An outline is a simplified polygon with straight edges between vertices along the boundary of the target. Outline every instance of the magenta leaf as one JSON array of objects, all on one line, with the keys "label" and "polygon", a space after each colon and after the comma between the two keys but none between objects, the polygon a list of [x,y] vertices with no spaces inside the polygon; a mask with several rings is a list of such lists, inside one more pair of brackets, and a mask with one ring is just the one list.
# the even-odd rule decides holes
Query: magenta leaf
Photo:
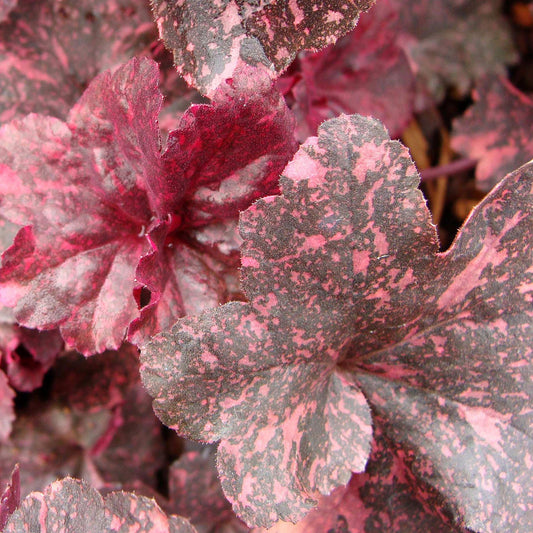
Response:
[{"label": "magenta leaf", "polygon": [[0,530],[2,531],[8,520],[11,515],[20,505],[20,479],[19,466],[17,463],[12,472],[10,481],[4,490],[0,498]]},{"label": "magenta leaf", "polygon": [[478,186],[481,190],[488,191],[505,175],[533,158],[533,141],[531,135],[531,125],[533,121],[533,99],[515,88],[502,76],[482,79],[474,93],[475,104],[460,118],[454,122],[452,137],[452,147],[458,152],[479,161],[476,170],[476,178]]},{"label": "magenta leaf", "polygon": [[350,0],[346,2],[337,0],[284,0],[280,1],[226,0],[216,3],[195,0],[177,1],[152,0],[154,13],[161,37],[174,55],[176,67],[188,82],[205,94],[211,93],[225,78],[232,77],[235,68],[242,61],[253,65],[262,64],[279,73],[291,63],[298,51],[305,49],[319,49],[331,43],[354,27],[361,12],[367,10],[375,0]]},{"label": "magenta leaf", "polygon": [[11,517],[4,531],[6,533],[20,533],[24,532],[41,533],[60,531],[67,533],[93,533],[106,531],[116,533],[126,533],[134,530],[139,533],[194,533],[195,529],[183,518],[166,515],[153,500],[127,492],[117,492],[109,494],[104,498],[94,489],[84,482],[69,477],[50,484],[43,493],[32,493],[22,503],[20,507]]},{"label": "magenta leaf", "polygon": [[13,389],[9,386],[8,379],[4,372],[0,369],[0,442],[7,440],[11,431],[13,422],[15,419],[14,406],[13,402],[15,395]]},{"label": "magenta leaf", "polygon": [[384,123],[393,138],[400,135],[412,116],[415,92],[414,77],[405,54],[400,45],[400,31],[396,6],[385,0],[377,2],[374,7],[362,15],[355,30],[320,52],[300,54],[289,70],[278,82],[298,120],[298,138],[303,142],[309,135],[316,135],[318,127],[323,121],[343,113],[356,113],[375,117]]},{"label": "magenta leaf", "polygon": [[[157,118],[162,98],[158,88],[158,69],[153,61],[134,59],[113,73],[107,72],[96,78],[70,113],[68,123],[34,114],[4,126],[0,135],[0,192],[3,196],[3,215],[24,227],[18,234],[12,247],[4,253],[0,277],[2,303],[14,307],[16,319],[25,326],[43,329],[59,327],[65,342],[86,355],[120,346],[130,323],[136,321],[129,336],[137,342],[189,312],[227,300],[222,280],[202,259],[192,233],[200,228],[234,218],[257,197],[276,191],[278,174],[294,151],[293,121],[279,94],[273,91],[270,80],[249,66],[215,93],[212,105],[194,106],[183,116],[179,128],[170,134],[166,151],[161,154]],[[142,302],[142,288],[148,290],[149,302]]]},{"label": "magenta leaf", "polygon": [[0,27],[0,123],[34,112],[52,115],[64,119],[89,82],[100,72],[118,65],[144,49],[158,32],[151,22],[149,6],[142,0],[20,0],[11,15]]},{"label": "magenta leaf", "polygon": [[417,185],[419,178],[406,149],[390,139],[377,120],[346,116],[323,123],[318,138],[309,138],[285,170],[280,183],[283,195],[259,200],[241,216],[243,285],[250,303],[235,302],[178,322],[172,330],[158,335],[142,351],[141,373],[162,421],[186,436],[209,441],[220,440],[218,463],[223,489],[237,512],[247,523],[267,527],[279,519],[296,520],[336,487],[348,483],[352,472],[363,472],[370,452],[372,435],[370,408],[388,435],[409,456],[412,473],[441,494],[458,525],[498,532],[504,519],[518,531],[527,531],[532,486],[527,474],[532,460],[529,417],[530,389],[532,250],[525,240],[531,231],[531,165],[510,174],[470,217],[450,251],[439,255],[434,226]]}]

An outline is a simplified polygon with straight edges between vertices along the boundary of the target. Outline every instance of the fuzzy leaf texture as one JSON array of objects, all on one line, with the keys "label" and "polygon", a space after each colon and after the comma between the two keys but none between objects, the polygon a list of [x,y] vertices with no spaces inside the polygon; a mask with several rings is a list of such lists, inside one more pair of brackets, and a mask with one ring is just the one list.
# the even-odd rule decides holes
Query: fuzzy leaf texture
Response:
[{"label": "fuzzy leaf texture", "polygon": [[533,99],[516,88],[503,77],[487,77],[480,81],[474,93],[475,104],[461,117],[454,121],[452,135],[452,146],[456,151],[474,159],[479,159],[476,169],[476,177],[477,185],[481,190],[488,191],[507,173],[533,158],[533,140],[531,134],[531,124],[533,124]]},{"label": "fuzzy leaf texture", "polygon": [[[148,59],[133,59],[112,74],[108,71],[97,77],[71,111],[68,122],[35,114],[9,123],[0,130],[0,191],[4,217],[24,227],[17,235],[13,246],[4,253],[0,273],[1,302],[12,307],[19,324],[46,330],[58,326],[66,343],[86,355],[119,346],[132,320],[136,322],[130,333],[137,342],[171,324],[179,317],[226,300],[224,281],[202,256],[205,248],[198,243],[203,232],[217,226],[221,241],[233,239],[224,225],[260,196],[276,190],[279,173],[294,151],[293,122],[279,94],[273,91],[268,76],[249,66],[219,88],[210,105],[192,106],[168,138],[166,149],[161,153],[157,117],[162,101],[157,65]],[[142,302],[142,288],[148,290],[149,302]]]},{"label": "fuzzy leaf texture", "polygon": [[195,529],[183,518],[166,515],[152,499],[126,492],[114,492],[104,498],[94,489],[82,481],[70,478],[65,478],[48,486],[43,493],[35,492],[30,494],[22,503],[20,507],[11,517],[3,533],[43,533],[60,531],[66,533],[100,533],[104,531],[112,533],[125,533],[133,531],[140,533],[195,533]]},{"label": "fuzzy leaf texture", "polygon": [[298,51],[305,49],[319,49],[331,43],[354,27],[361,12],[366,11],[375,0],[280,0],[218,0],[210,3],[200,0],[152,0],[154,15],[159,28],[160,36],[168,48],[173,51],[176,67],[182,76],[202,93],[209,94],[226,78],[233,76],[234,69],[242,61],[251,65],[263,64],[271,69],[273,75],[282,71],[290,64]]},{"label": "fuzzy leaf texture", "polygon": [[474,211],[449,252],[439,254],[434,225],[418,187],[419,177],[405,147],[389,138],[382,124],[372,119],[345,116],[323,123],[317,137],[308,139],[285,170],[279,183],[283,194],[259,200],[241,216],[243,286],[250,303],[236,302],[178,322],[171,331],[156,336],[142,351],[141,372],[160,420],[187,437],[219,442],[218,465],[222,486],[238,515],[249,524],[267,527],[279,519],[300,520],[321,496],[348,482],[352,472],[363,472],[371,450],[372,412],[389,437],[409,455],[412,473],[444,495],[456,522],[495,533],[503,521],[524,532],[530,529],[533,484],[527,473],[533,457],[530,435],[532,310],[531,186],[533,170],[531,165],[513,173]]}]

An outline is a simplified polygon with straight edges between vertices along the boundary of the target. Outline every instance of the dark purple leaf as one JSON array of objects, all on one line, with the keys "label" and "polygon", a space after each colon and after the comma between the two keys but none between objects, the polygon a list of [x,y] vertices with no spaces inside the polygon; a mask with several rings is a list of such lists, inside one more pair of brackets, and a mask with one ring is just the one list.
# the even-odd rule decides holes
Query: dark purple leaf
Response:
[{"label": "dark purple leaf", "polygon": [[163,443],[160,424],[152,412],[150,399],[139,383],[137,349],[125,345],[119,352],[102,354],[87,359],[79,354],[72,353],[60,358],[56,363],[49,378],[49,393],[46,399],[33,394],[25,407],[19,408],[10,439],[0,447],[0,482],[5,481],[14,463],[20,461],[22,492],[24,496],[33,490],[40,490],[59,477],[70,475],[84,478],[98,488],[116,489],[125,484],[132,486],[140,484],[153,487],[157,486],[157,473],[164,465]]},{"label": "dark purple leaf", "polygon": [[205,94],[209,94],[226,78],[234,76],[234,69],[243,61],[253,65],[262,64],[272,69],[273,73],[282,71],[290,64],[298,51],[305,49],[319,49],[331,43],[354,27],[360,14],[373,4],[375,0],[350,0],[346,2],[337,0],[285,0],[274,2],[270,0],[255,1],[251,0],[208,2],[200,0],[151,0],[161,37],[174,54],[176,67],[188,82]]},{"label": "dark purple leaf", "polygon": [[481,2],[474,0],[424,0],[408,6],[401,0],[383,0],[393,2],[398,6],[403,44],[420,82],[419,108],[431,100],[439,102],[443,99],[448,89],[461,96],[466,96],[477,79],[486,74],[504,74],[508,65],[517,61],[517,55],[508,23],[502,14],[502,0],[488,0]]},{"label": "dark purple leaf", "polygon": [[[179,129],[171,132],[165,153],[160,152],[157,118],[161,102],[156,64],[150,61],[134,59],[113,73],[107,72],[96,78],[70,113],[68,123],[34,114],[4,126],[0,135],[0,189],[5,217],[25,227],[18,233],[13,246],[4,253],[0,275],[2,303],[14,307],[17,321],[28,327],[47,329],[59,326],[65,342],[86,355],[120,346],[130,322],[141,316],[132,329],[131,338],[141,343],[144,335],[154,333],[191,310],[196,311],[226,300],[222,280],[202,260],[191,231],[232,218],[259,196],[276,191],[278,175],[295,148],[292,117],[268,78],[249,67],[221,87],[214,96],[212,105],[193,106],[182,118]],[[149,302],[142,302],[143,286],[148,292]]]},{"label": "dark purple leaf", "polygon": [[207,448],[201,451],[193,451],[185,453],[171,465],[169,473],[169,507],[175,514],[188,517],[191,522],[199,531],[236,533],[249,531],[247,527],[236,517],[231,508],[230,504],[224,496],[219,482],[215,464],[215,455]]},{"label": "dark purple leaf", "polygon": [[149,6],[142,0],[19,0],[18,5],[0,28],[0,122],[4,122],[31,112],[38,112],[64,119],[89,82],[100,72],[118,65],[143,50],[158,32],[151,22]]},{"label": "dark purple leaf", "polygon": [[[63,347],[63,341],[58,331],[39,331],[17,326],[12,326],[14,337],[16,341],[12,349],[5,345],[0,346],[0,351],[3,351],[6,371],[11,384],[16,390],[28,392],[41,386],[45,374],[52,366]],[[1,326],[4,330],[10,326]]]},{"label": "dark purple leaf", "polygon": [[183,518],[166,515],[153,500],[132,493],[120,492],[111,493],[104,498],[94,489],[84,482],[69,477],[55,482],[48,486],[43,493],[32,493],[22,503],[20,507],[11,517],[5,529],[5,533],[41,533],[61,531],[67,533],[100,533],[105,531],[115,533],[127,533],[133,531],[140,533],[195,533],[194,528]]},{"label": "dark purple leaf", "polygon": [[449,253],[439,255],[434,226],[418,186],[419,177],[404,146],[390,140],[379,122],[356,116],[329,120],[303,145],[281,178],[282,196],[260,199],[241,216],[243,285],[250,303],[235,302],[178,322],[171,331],[158,335],[143,351],[141,372],[162,421],[186,436],[209,441],[220,440],[218,466],[224,492],[246,523],[267,526],[279,519],[298,520],[324,495],[349,481],[351,472],[363,472],[369,455],[372,435],[370,409],[387,428],[387,436],[405,451],[414,474],[444,496],[457,524],[488,531],[500,531],[504,522],[520,533],[529,531],[533,490],[528,472],[533,460],[530,436],[531,370],[533,250],[529,245],[533,164],[510,175],[472,214]]},{"label": "dark purple leaf", "polygon": [[19,465],[17,464],[14,468],[11,475],[11,479],[8,485],[7,485],[0,498],[0,530],[2,531],[12,513],[20,506],[20,482]]},{"label": "dark purple leaf", "polygon": [[323,121],[343,113],[356,113],[373,116],[385,123],[392,137],[399,136],[412,116],[414,100],[414,78],[403,49],[399,45],[399,32],[396,6],[386,1],[379,1],[372,9],[362,15],[354,31],[338,40],[336,44],[316,53],[301,54],[288,72],[278,82],[284,92],[292,110],[298,118],[297,136],[303,142],[309,135],[316,135],[318,127]]},{"label": "dark purple leaf", "polygon": [[481,190],[488,191],[505,175],[533,158],[533,139],[531,135],[531,125],[533,121],[533,100],[513,86],[502,76],[482,79],[474,93],[475,104],[459,119],[455,121],[452,136],[452,147],[458,152],[479,161],[476,170],[476,178],[478,186]]},{"label": "dark purple leaf", "polygon": [[7,377],[1,369],[0,371],[0,442],[7,440],[11,432],[13,422],[15,419],[13,401],[15,394],[11,387],[9,386]]}]

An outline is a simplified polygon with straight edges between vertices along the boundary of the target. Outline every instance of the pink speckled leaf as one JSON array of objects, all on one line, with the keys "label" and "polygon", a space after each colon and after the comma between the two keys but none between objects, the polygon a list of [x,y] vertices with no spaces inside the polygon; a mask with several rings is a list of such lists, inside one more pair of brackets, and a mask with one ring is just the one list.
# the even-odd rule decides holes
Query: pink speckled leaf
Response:
[{"label": "pink speckled leaf", "polygon": [[262,64],[272,69],[273,73],[282,71],[290,64],[298,51],[305,49],[319,49],[331,43],[354,27],[361,12],[367,10],[375,0],[284,0],[280,1],[264,0],[217,0],[211,3],[200,0],[151,0],[161,37],[173,52],[177,68],[189,83],[199,89],[202,93],[209,94],[226,78],[232,76],[236,66],[243,61],[253,65]]},{"label": "pink speckled leaf", "polygon": [[356,113],[376,117],[385,124],[393,138],[399,136],[412,116],[415,92],[414,77],[405,54],[400,46],[397,7],[386,0],[377,2],[374,7],[362,15],[355,29],[335,44],[317,53],[301,54],[288,72],[278,82],[285,92],[291,108],[298,119],[297,137],[303,142],[309,135],[316,135],[318,127],[323,121],[343,113]]},{"label": "pink speckled leaf", "polygon": [[153,500],[132,493],[120,492],[111,493],[104,498],[93,488],[84,482],[69,477],[50,484],[43,493],[36,492],[29,495],[11,517],[3,533],[44,533],[61,531],[63,533],[127,533],[133,531],[140,533],[195,533],[195,529],[183,518],[166,515]]},{"label": "pink speckled leaf", "polygon": [[[130,322],[139,318],[129,334],[137,343],[192,310],[198,311],[227,299],[220,275],[203,261],[193,233],[206,226],[237,217],[238,212],[260,196],[276,190],[277,176],[295,150],[292,117],[268,78],[249,66],[215,92],[212,105],[193,106],[182,118],[178,129],[170,133],[166,150],[161,154],[157,116],[161,103],[157,67],[152,61],[134,59],[112,74],[108,71],[97,77],[71,111],[68,123],[36,114],[8,124],[0,131],[0,192],[3,196],[3,216],[25,227],[18,233],[13,246],[4,253],[0,278],[2,303],[14,307],[17,320],[25,326],[45,329],[59,326],[64,340],[85,355],[120,346]],[[148,289],[149,302],[143,301],[143,288]]]},{"label": "pink speckled leaf", "polygon": [[8,379],[4,372],[0,369],[0,442],[4,441],[8,438],[12,428],[12,424],[15,419],[14,407],[13,402],[15,395],[13,389],[9,386]]},{"label": "pink speckled leaf", "polygon": [[[369,407],[351,375],[334,363],[357,341],[370,350],[385,339],[392,341],[401,329],[378,331],[386,316],[395,324],[407,323],[412,317],[410,286],[414,286],[413,268],[428,261],[418,250],[436,250],[436,238],[422,197],[415,187],[418,177],[405,148],[389,139],[383,127],[376,120],[344,117],[324,124],[318,139],[310,138],[286,169],[280,183],[285,195],[260,200],[241,217],[241,233],[244,238],[242,281],[251,304],[233,303],[202,316],[178,324],[172,331],[157,337],[144,352],[143,380],[155,399],[155,409],[164,422],[187,436],[209,440],[222,439],[219,449],[219,467],[224,491],[244,521],[265,526],[280,518],[299,519],[316,503],[318,497],[349,481],[351,472],[364,470],[372,436]],[[356,333],[351,325],[356,307],[361,317]],[[369,265],[377,263],[383,274],[370,276]],[[166,356],[181,346],[181,353],[173,359]],[[354,294],[354,283],[360,282],[361,288]]]},{"label": "pink speckled leaf", "polygon": [[482,79],[474,93],[475,104],[460,118],[454,122],[452,134],[452,146],[456,151],[474,159],[480,159],[476,168],[476,178],[478,186],[481,190],[488,191],[505,175],[533,158],[533,138],[532,134],[533,114],[533,99],[515,88],[502,76]]},{"label": "pink speckled leaf", "polygon": [[217,458],[222,486],[238,515],[250,524],[268,526],[277,519],[298,520],[323,495],[348,482],[352,472],[362,472],[369,455],[372,435],[370,408],[390,439],[407,454],[412,473],[437,493],[457,525],[496,533],[506,521],[517,531],[530,531],[532,488],[529,470],[533,455],[530,432],[532,319],[533,249],[530,245],[533,163],[513,173],[478,207],[447,254],[439,254],[433,225],[417,185],[419,178],[404,146],[390,140],[379,122],[356,116],[330,120],[321,126],[318,138],[309,138],[286,168],[280,182],[282,196],[260,199],[241,216],[243,284],[249,303],[231,303],[197,317],[180,320],[171,331],[157,336],[143,351],[141,372],[162,421],[188,437],[221,441]]},{"label": "pink speckled leaf", "polygon": [[20,506],[20,480],[19,465],[17,464],[14,468],[11,475],[11,479],[5,488],[0,498],[0,530],[2,531],[12,513]]},{"label": "pink speckled leaf", "polygon": [[158,31],[153,24],[149,7],[143,0],[21,0],[6,21],[0,27],[0,122],[5,122],[32,112],[47,114],[64,119],[72,106],[92,79],[100,72],[119,65],[144,49]]},{"label": "pink speckled leaf", "polygon": [[447,90],[451,89],[460,96],[466,96],[476,80],[487,74],[505,74],[507,66],[513,63],[518,59],[509,25],[502,13],[502,0],[486,0],[482,2],[475,0],[420,0],[407,6],[403,0],[382,0],[397,4],[401,20],[400,24],[403,44],[420,83],[419,108],[428,102],[441,101],[445,96]]}]

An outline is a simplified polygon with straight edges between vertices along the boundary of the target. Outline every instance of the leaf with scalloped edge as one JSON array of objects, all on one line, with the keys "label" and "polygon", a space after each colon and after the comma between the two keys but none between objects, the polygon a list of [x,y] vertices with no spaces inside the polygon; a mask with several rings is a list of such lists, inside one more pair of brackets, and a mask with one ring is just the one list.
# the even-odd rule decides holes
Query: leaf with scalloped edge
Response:
[{"label": "leaf with scalloped edge", "polygon": [[332,118],[342,113],[356,113],[375,117],[383,122],[393,137],[398,137],[411,119],[413,114],[415,91],[415,79],[404,51],[400,46],[397,6],[386,1],[380,0],[373,8],[361,16],[355,29],[332,45],[316,53],[301,53],[288,71],[277,81],[298,121],[297,134],[302,143],[309,135],[316,135],[318,127],[324,120]]},{"label": "leaf with scalloped edge", "polygon": [[127,533],[133,530],[139,533],[195,533],[195,530],[186,519],[175,516],[167,516],[154,501],[145,497],[122,491],[109,494],[103,498],[98,492],[83,481],[69,478],[56,481],[48,486],[43,493],[35,492],[26,497],[17,511],[12,514],[3,533],[45,533],[55,531],[67,533],[100,533],[105,531],[113,533]]},{"label": "leaf with scalloped edge", "polygon": [[32,112],[47,114],[64,119],[73,105],[93,78],[102,71],[116,67],[142,51],[157,34],[148,5],[142,0],[20,0],[0,28],[0,122],[5,122]]},{"label": "leaf with scalloped edge", "polygon": [[471,158],[479,160],[476,169],[476,181],[480,190],[489,191],[505,175],[533,158],[533,141],[531,133],[531,125],[533,121],[533,99],[516,88],[504,77],[489,77],[480,81],[474,92],[474,105],[466,111],[464,115],[454,121],[451,144],[454,150]]},{"label": "leaf with scalloped edge", "polygon": [[[0,188],[4,217],[25,227],[18,232],[13,246],[4,253],[0,278],[2,303],[14,307],[16,320],[25,326],[43,329],[59,327],[65,342],[87,355],[120,345],[131,322],[135,321],[129,336],[137,342],[187,313],[227,300],[220,275],[206,264],[193,234],[202,228],[236,218],[254,199],[277,190],[278,175],[295,150],[292,117],[267,75],[251,66],[241,69],[214,94],[212,104],[192,106],[181,119],[179,128],[170,133],[166,148],[161,153],[157,117],[161,104],[156,63],[145,59],[134,59],[114,72],[98,76],[71,111],[68,123],[36,114],[8,124],[0,131]],[[143,302],[142,288],[148,289],[149,301]]]},{"label": "leaf with scalloped edge", "polygon": [[300,50],[309,49],[316,50],[324,47],[349,31],[356,25],[360,13],[367,10],[376,0],[280,0],[218,0],[214,3],[201,0],[151,0],[160,35],[169,49],[173,51],[176,67],[186,80],[204,94],[209,94],[226,78],[233,76],[234,69],[242,62],[254,65],[262,64],[271,68],[273,76],[286,68]]},{"label": "leaf with scalloped edge", "polygon": [[405,147],[390,140],[379,122],[355,116],[330,120],[321,126],[318,138],[309,138],[286,168],[280,182],[282,196],[262,198],[241,215],[243,286],[250,303],[235,302],[178,322],[171,331],[157,335],[142,351],[141,372],[161,421],[186,436],[209,441],[219,440],[218,463],[222,486],[238,515],[250,524],[268,526],[278,519],[297,520],[315,505],[320,496],[349,481],[352,472],[363,472],[369,455],[372,435],[371,411],[388,425],[388,436],[412,457],[411,470],[425,482],[444,495],[457,523],[497,531],[503,519],[522,532],[532,528],[527,522],[532,486],[527,474],[533,455],[530,438],[531,369],[533,250],[530,246],[533,164],[513,173],[473,212],[449,252],[439,255],[434,227],[418,186],[419,177]]}]

